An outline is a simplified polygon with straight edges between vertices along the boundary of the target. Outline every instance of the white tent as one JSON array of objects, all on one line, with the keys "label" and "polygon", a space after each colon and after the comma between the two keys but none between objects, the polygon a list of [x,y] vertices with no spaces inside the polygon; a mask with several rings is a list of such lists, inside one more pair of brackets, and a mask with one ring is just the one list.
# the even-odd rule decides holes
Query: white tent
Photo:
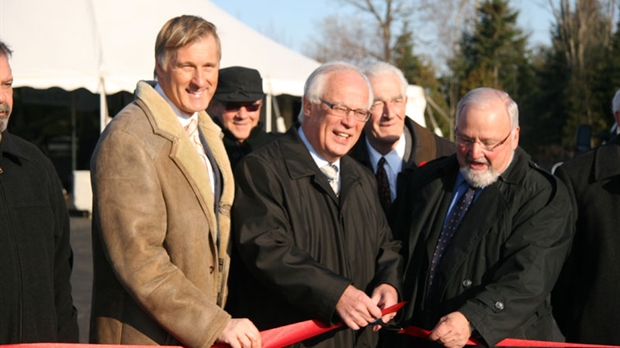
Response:
[{"label": "white tent", "polygon": [[[121,91],[134,92],[137,81],[153,79],[155,38],[164,23],[171,18],[184,14],[198,15],[212,22],[217,26],[222,46],[221,67],[240,65],[254,68],[260,71],[267,96],[265,125],[270,128],[272,111],[271,97],[283,94],[302,96],[305,80],[319,63],[279,44],[248,27],[207,0],[0,0],[0,38],[12,48],[14,52],[11,62],[14,79],[14,87],[28,87],[39,89],[58,87],[70,91],[83,88],[100,95],[100,116],[102,128],[109,120],[105,95]],[[410,86],[408,92],[409,98],[408,115],[424,126],[425,99],[422,88]],[[87,172],[75,171],[74,176],[74,191],[90,192]],[[76,207],[90,210],[90,197],[76,197]]]},{"label": "white tent", "polygon": [[[0,0],[0,36],[15,51],[12,63],[15,87],[26,86],[39,89],[58,87],[71,91],[82,87],[101,95],[102,122],[108,117],[103,95],[122,91],[133,92],[137,81],[153,78],[155,37],[162,26],[169,18],[184,14],[198,15],[216,24],[222,43],[222,67],[237,65],[252,67],[260,71],[264,81],[264,88],[268,96],[287,94],[298,96],[302,94],[304,81],[319,63],[285,47],[251,29],[207,0],[66,0],[58,1],[36,0]],[[272,115],[268,108],[267,115]]]}]

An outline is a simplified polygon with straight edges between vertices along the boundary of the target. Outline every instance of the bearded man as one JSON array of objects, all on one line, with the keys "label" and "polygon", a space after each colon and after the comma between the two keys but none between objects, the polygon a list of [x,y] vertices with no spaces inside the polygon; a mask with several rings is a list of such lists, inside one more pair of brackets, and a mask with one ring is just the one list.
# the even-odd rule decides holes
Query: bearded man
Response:
[{"label": "bearded man", "polygon": [[[565,260],[572,238],[572,222],[570,201],[566,187],[556,178],[540,169],[519,146],[518,106],[505,92],[489,88],[479,88],[468,92],[458,104],[456,119],[456,154],[430,162],[416,171],[408,182],[403,195],[397,198],[392,226],[401,235],[408,235],[408,251],[404,282],[404,299],[409,301],[404,313],[404,325],[414,325],[431,331],[429,339],[436,342],[418,340],[404,336],[387,338],[389,347],[428,346],[462,347],[473,334],[486,345],[493,346],[507,337],[540,340],[564,340],[551,314],[550,294]],[[391,339],[402,340],[396,344]]]}]

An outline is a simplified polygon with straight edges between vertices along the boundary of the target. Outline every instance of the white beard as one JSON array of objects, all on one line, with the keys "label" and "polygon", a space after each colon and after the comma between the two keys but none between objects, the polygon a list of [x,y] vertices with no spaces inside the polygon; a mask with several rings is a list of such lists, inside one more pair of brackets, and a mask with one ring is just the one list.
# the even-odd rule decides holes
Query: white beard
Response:
[{"label": "white beard", "polygon": [[[488,186],[496,182],[499,177],[503,172],[498,172],[494,170],[486,159],[480,159],[475,161],[471,158],[468,157],[466,160],[466,166],[460,167],[460,171],[465,179],[472,187],[476,188],[480,188]],[[488,166],[486,170],[476,170],[472,169],[467,166],[471,162],[484,163]],[[509,167],[514,157],[514,150],[513,152],[506,168]]]}]

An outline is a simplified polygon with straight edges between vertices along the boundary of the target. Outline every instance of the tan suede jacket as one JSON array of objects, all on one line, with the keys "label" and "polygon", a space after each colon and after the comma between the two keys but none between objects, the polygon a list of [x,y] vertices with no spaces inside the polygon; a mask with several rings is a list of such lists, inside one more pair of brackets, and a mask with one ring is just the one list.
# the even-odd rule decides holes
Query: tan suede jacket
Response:
[{"label": "tan suede jacket", "polygon": [[138,82],[135,101],[120,112],[101,135],[91,162],[91,173],[94,202],[93,209],[93,245],[94,283],[91,314],[90,340],[94,343],[117,344],[163,345],[180,344],[190,347],[210,347],[231,318],[223,309],[227,293],[226,286],[229,268],[229,250],[230,211],[234,194],[233,176],[221,138],[221,130],[204,111],[199,113],[199,125],[222,174],[223,190],[216,217],[208,172],[169,104],[147,82]]}]

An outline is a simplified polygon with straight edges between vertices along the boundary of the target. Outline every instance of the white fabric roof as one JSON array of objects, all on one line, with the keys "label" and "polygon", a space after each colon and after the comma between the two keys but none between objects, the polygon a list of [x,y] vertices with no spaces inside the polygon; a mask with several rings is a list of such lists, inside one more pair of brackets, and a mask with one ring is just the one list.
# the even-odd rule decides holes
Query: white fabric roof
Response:
[{"label": "white fabric roof", "polygon": [[222,43],[222,54],[221,67],[237,65],[258,69],[263,77],[265,93],[273,95],[286,94],[303,95],[303,83],[319,63],[285,47],[251,29],[207,0],[63,0],[59,1],[39,0],[0,0],[0,37],[14,51],[11,63],[16,87],[28,86],[39,89],[59,87],[69,91],[84,87],[94,93],[112,94],[121,91],[133,92],[137,81],[153,79],[154,65],[154,47],[156,35],[165,22],[173,17],[184,14],[198,15],[216,24]]}]

